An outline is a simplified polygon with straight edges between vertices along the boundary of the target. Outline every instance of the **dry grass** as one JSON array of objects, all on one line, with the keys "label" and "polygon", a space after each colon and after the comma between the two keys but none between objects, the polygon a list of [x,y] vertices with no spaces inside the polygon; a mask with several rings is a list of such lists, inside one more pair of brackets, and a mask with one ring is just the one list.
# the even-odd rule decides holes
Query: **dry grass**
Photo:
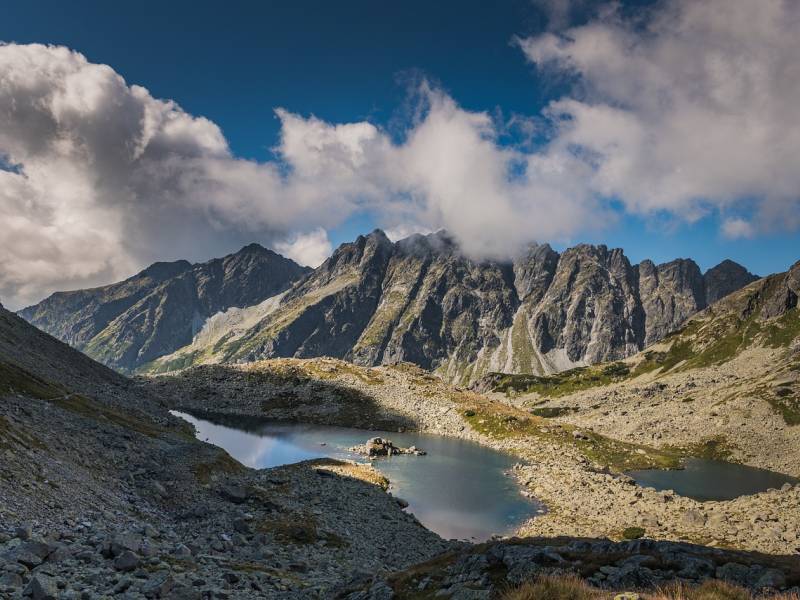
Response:
[{"label": "dry grass", "polygon": [[590,586],[577,576],[544,576],[533,582],[528,582],[517,588],[509,591],[502,596],[502,600],[603,600],[614,597],[607,592],[604,592]]},{"label": "dry grass", "polygon": [[[612,600],[621,592],[611,592],[592,587],[579,577],[571,575],[567,576],[545,576],[507,592],[502,596],[502,600]],[[800,600],[798,594],[782,594],[767,596],[757,596],[740,587],[714,580],[710,580],[698,586],[687,586],[683,584],[677,584],[649,593],[639,593],[641,600],[752,600],[769,597],[773,600]]]}]

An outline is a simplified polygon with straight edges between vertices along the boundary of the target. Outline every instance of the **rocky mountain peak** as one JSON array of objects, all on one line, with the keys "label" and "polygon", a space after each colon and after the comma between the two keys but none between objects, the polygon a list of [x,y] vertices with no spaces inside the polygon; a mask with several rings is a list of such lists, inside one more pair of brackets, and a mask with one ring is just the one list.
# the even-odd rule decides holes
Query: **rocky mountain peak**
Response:
[{"label": "rocky mountain peak", "polygon": [[119,283],[88,290],[55,293],[40,303],[22,310],[19,314],[31,323],[108,365],[123,371],[130,371],[158,357],[172,352],[189,343],[208,317],[232,307],[251,306],[285,290],[311,270],[256,244],[250,244],[234,254],[194,265],[184,260],[172,262],[157,262],[133,277]]},{"label": "rocky mountain peak", "polygon": [[148,278],[156,282],[162,282],[178,275],[192,268],[192,264],[185,260],[179,260],[171,262],[155,262],[134,276],[134,278]]},{"label": "rocky mountain peak", "polygon": [[716,266],[708,270],[704,275],[705,283],[705,294],[707,304],[711,304],[739,289],[758,279],[758,276],[751,273],[745,268],[734,261],[726,259]]}]

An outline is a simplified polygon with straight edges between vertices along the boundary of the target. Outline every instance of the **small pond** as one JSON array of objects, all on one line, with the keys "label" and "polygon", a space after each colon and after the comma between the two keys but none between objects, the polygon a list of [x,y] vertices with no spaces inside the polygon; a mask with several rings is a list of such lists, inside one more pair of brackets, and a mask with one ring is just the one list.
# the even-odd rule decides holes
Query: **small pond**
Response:
[{"label": "small pond", "polygon": [[524,520],[544,511],[543,505],[521,495],[514,479],[506,473],[515,463],[513,457],[468,441],[440,436],[411,433],[396,433],[304,424],[276,422],[256,418],[172,412],[195,425],[198,438],[219,446],[245,465],[256,468],[267,468],[315,458],[364,459],[348,451],[350,447],[364,443],[367,439],[377,436],[391,439],[395,445],[404,447],[415,446],[426,451],[426,456],[400,455],[375,459],[372,464],[390,480],[392,493],[410,503],[407,510],[413,513],[422,524],[445,538],[484,541],[494,535],[511,534]]},{"label": "small pond", "polygon": [[644,470],[632,471],[628,473],[640,486],[654,488],[658,490],[674,490],[677,494],[701,501],[716,500],[728,500],[765,491],[771,488],[779,489],[785,483],[795,484],[800,482],[797,478],[767,470],[723,461],[695,458],[690,458],[685,460],[685,468],[677,470]]}]

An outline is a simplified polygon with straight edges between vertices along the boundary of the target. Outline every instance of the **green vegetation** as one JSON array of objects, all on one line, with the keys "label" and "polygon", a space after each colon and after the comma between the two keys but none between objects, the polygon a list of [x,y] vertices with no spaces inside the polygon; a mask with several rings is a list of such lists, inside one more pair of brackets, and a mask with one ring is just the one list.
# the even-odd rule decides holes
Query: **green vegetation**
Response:
[{"label": "green vegetation", "polygon": [[165,432],[163,428],[145,418],[138,418],[128,412],[123,412],[85,396],[77,394],[69,394],[55,399],[51,399],[52,403],[75,414],[94,420],[102,418],[116,425],[151,437],[155,437]]},{"label": "green vegetation", "polygon": [[627,528],[623,530],[622,535],[623,539],[632,540],[642,538],[645,534],[645,529],[641,527],[633,526]]},{"label": "green vegetation", "polygon": [[723,436],[719,435],[682,448],[675,449],[675,451],[691,457],[702,458],[712,460],[720,460],[729,461],[733,453],[733,449],[727,439]]},{"label": "green vegetation", "polygon": [[788,388],[778,388],[773,394],[766,397],[767,401],[773,408],[777,412],[781,415],[785,423],[790,426],[800,425],[800,399]]},{"label": "green vegetation", "polygon": [[28,372],[12,364],[0,362],[0,395],[13,394],[18,394],[35,398],[44,399],[51,399],[65,394],[66,390],[61,386],[51,383]]},{"label": "green vegetation", "polygon": [[200,483],[207,484],[219,473],[228,474],[233,474],[242,472],[245,468],[240,463],[234,459],[224,451],[220,451],[219,455],[213,460],[209,462],[199,462],[192,465],[191,470]]},{"label": "green vegetation", "polygon": [[541,376],[521,374],[493,374],[499,378],[493,389],[498,392],[508,393],[537,393],[543,396],[552,397],[557,397],[592,388],[624,380],[630,374],[630,368],[624,363],[619,362],[592,367],[580,367],[548,376]]},{"label": "green vegetation", "polygon": [[475,414],[465,419],[474,430],[486,436],[501,439],[530,436],[561,445],[574,447],[591,461],[616,472],[650,468],[678,468],[685,453],[676,449],[661,450],[646,446],[616,440],[591,431],[580,430],[572,425],[549,422],[539,417],[513,412],[509,407],[485,406],[472,409]]},{"label": "green vegetation", "polygon": [[0,416],[0,450],[4,450],[9,449],[14,446],[21,446],[29,450],[35,448],[44,448],[43,443],[23,429],[14,426],[4,416]]},{"label": "green vegetation", "polygon": [[775,348],[787,347],[790,343],[800,335],[800,309],[794,308],[765,327],[765,343],[768,347]]},{"label": "green vegetation", "polygon": [[531,410],[531,414],[545,418],[554,418],[577,411],[577,407],[539,407]]},{"label": "green vegetation", "polygon": [[[572,575],[564,576],[545,576],[508,591],[502,596],[502,600],[613,600],[619,592],[607,591],[592,587],[579,577]],[[756,595],[743,588],[717,580],[708,580],[697,586],[690,586],[679,582],[654,591],[635,594],[635,597],[645,600],[752,600],[765,597]],[[769,596],[775,600],[798,600],[798,595],[789,593]]]}]

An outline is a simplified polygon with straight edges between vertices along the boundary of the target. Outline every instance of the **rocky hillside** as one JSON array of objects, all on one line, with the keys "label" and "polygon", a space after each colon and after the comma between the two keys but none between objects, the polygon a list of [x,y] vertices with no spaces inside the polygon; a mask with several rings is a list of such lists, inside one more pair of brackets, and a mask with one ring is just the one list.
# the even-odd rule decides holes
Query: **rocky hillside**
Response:
[{"label": "rocky hillside", "polygon": [[284,294],[251,308],[211,320],[190,345],[145,367],[150,372],[175,370],[196,364],[220,362],[247,362],[265,358],[332,356],[364,365],[392,364],[403,360],[440,373],[450,381],[466,383],[490,371],[525,373],[552,373],[575,366],[628,357],[681,326],[689,317],[715,300],[757,279],[742,267],[728,260],[704,274],[692,260],[680,259],[657,266],[648,260],[633,266],[621,250],[581,244],[560,254],[547,245],[532,245],[525,254],[510,262],[475,261],[465,257],[445,232],[415,236],[393,243],[379,230],[341,247],[322,265]]},{"label": "rocky hillside", "polygon": [[209,316],[233,307],[251,306],[283,291],[309,270],[256,244],[251,244],[234,254],[194,266],[186,261],[156,263],[125,281],[100,288],[56,293],[36,305],[22,310],[19,315],[41,329],[68,343],[110,367],[126,372],[189,344]]},{"label": "rocky hillside", "polygon": [[244,467],[219,448],[197,441],[187,423],[170,416],[160,399],[0,307],[0,598],[41,600],[111,597],[201,600],[205,598],[333,598],[353,574],[403,568],[455,547],[421,526],[412,515],[403,512],[395,498],[385,492],[386,481],[369,466],[330,460],[307,462],[258,472]]},{"label": "rocky hillside", "polygon": [[713,454],[738,462],[800,476],[800,297],[800,262],[788,271],[759,280],[730,295],[691,318],[683,328],[625,361],[578,368],[548,376],[490,373],[474,383],[474,391],[501,393],[508,401],[539,414],[634,443],[680,446],[705,440]]}]

